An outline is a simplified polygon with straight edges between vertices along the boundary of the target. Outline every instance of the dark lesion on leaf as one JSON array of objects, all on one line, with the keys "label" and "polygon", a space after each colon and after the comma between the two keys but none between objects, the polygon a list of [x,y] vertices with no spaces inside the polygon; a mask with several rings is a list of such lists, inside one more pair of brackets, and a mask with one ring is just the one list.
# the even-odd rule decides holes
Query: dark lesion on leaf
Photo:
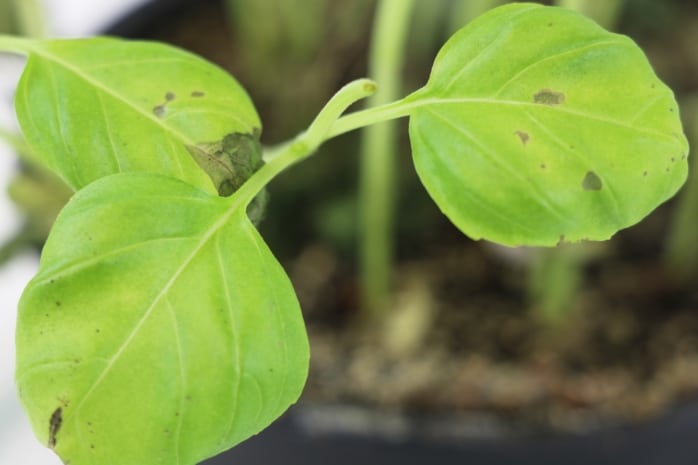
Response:
[{"label": "dark lesion on leaf", "polygon": [[163,105],[158,105],[154,106],[152,111],[156,117],[161,118],[165,116],[166,110],[164,103]]},{"label": "dark lesion on leaf", "polygon": [[528,143],[530,139],[530,135],[526,132],[524,131],[518,130],[513,132],[519,138],[521,142],[524,146]]},{"label": "dark lesion on leaf", "polygon": [[202,91],[192,91],[190,95],[194,98],[201,98],[205,96],[205,93]]},{"label": "dark lesion on leaf", "polygon": [[[188,150],[196,162],[210,177],[220,196],[228,197],[236,191],[257,171],[264,165],[260,140],[261,131],[256,128],[249,132],[233,132],[224,136],[222,140],[214,142],[197,144],[196,146],[187,146]],[[248,215],[255,225],[262,219],[267,201],[267,190],[262,190],[248,206]]]},{"label": "dark lesion on leaf", "polygon": [[561,92],[557,92],[547,88],[545,88],[538,91],[533,97],[534,103],[553,106],[562,104],[565,100],[565,94]]},{"label": "dark lesion on leaf", "polygon": [[159,118],[163,118],[166,114],[167,104],[176,98],[175,92],[169,91],[165,93],[164,102],[160,104],[154,106],[152,110],[155,116]]},{"label": "dark lesion on leaf", "polygon": [[260,140],[260,130],[256,128],[251,133],[239,132],[233,132],[224,136],[222,140],[214,142],[201,143],[194,146],[186,146],[196,163],[207,173],[213,182],[220,196],[230,196],[253,174],[264,165]]},{"label": "dark lesion on leaf", "polygon": [[587,191],[598,191],[602,189],[603,185],[601,178],[593,171],[588,171],[582,181],[582,188]]},{"label": "dark lesion on leaf", "polygon": [[62,416],[62,407],[58,407],[52,414],[49,420],[49,433],[48,448],[54,449],[56,445],[57,441],[56,437],[59,431],[63,421]]}]

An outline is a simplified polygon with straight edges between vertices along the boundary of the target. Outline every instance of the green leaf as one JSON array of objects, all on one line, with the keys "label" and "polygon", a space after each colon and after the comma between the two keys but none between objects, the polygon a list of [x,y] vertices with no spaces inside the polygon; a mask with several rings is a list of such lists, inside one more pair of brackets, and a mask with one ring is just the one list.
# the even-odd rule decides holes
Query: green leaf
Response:
[{"label": "green leaf", "polygon": [[248,96],[234,78],[214,65],[194,55],[176,48],[157,43],[118,40],[110,38],[32,41],[26,47],[31,51],[17,91],[16,109],[21,128],[32,150],[76,190],[101,177],[120,172],[135,171],[155,172],[176,177],[210,192],[215,192],[212,182],[193,160],[187,147],[206,146],[222,141],[227,134],[238,133],[252,134],[261,128],[260,121]]},{"label": "green leaf", "polygon": [[642,52],[628,37],[609,33],[585,17],[564,9],[530,4],[511,4],[490,11],[456,33],[439,52],[427,85],[406,99],[410,105],[410,136],[416,168],[424,185],[445,214],[467,235],[510,245],[554,245],[561,241],[605,240],[617,231],[639,221],[676,192],[686,179],[688,147],[672,92],[656,76]]},{"label": "green leaf", "polygon": [[236,195],[226,198],[210,195],[178,180],[148,173],[125,173],[100,179],[77,193],[61,213],[44,248],[39,272],[27,287],[20,302],[17,331],[17,386],[36,435],[71,465],[96,465],[193,464],[228,448],[264,428],[298,398],[308,372],[308,345],[300,310],[290,282],[246,216],[243,202]]}]

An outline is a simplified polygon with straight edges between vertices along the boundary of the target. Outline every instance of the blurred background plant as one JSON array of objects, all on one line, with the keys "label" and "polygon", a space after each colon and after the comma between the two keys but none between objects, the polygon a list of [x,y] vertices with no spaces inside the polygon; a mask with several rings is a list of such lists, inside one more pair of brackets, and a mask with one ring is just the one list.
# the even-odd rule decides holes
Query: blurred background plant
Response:
[{"label": "blurred background plant", "polygon": [[[6,128],[0,127],[0,139],[12,147],[22,163],[23,169],[17,173],[8,188],[8,194],[25,216],[24,224],[18,232],[4,244],[0,244],[0,264],[28,247],[38,247],[44,242],[56,216],[71,195],[71,191],[51,172],[46,169],[34,159],[30,149],[24,142],[19,132]],[[0,33],[20,35],[41,38],[47,35],[43,6],[40,0],[0,0]]]}]

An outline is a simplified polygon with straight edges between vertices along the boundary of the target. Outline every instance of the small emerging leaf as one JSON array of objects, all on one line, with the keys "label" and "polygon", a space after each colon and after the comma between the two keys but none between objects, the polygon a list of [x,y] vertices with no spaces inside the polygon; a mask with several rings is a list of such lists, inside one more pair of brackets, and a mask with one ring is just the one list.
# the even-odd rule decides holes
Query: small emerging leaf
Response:
[{"label": "small emerging leaf", "polygon": [[17,91],[16,110],[23,133],[32,150],[71,187],[76,190],[101,177],[120,172],[135,171],[153,172],[176,177],[210,192],[215,192],[210,179],[198,168],[186,147],[219,140],[232,133],[252,134],[261,127],[256,111],[244,90],[230,75],[214,65],[188,52],[159,43],[118,40],[109,38],[33,41],[29,58]]},{"label": "small emerging leaf", "polygon": [[672,92],[657,78],[643,53],[629,38],[607,32],[587,18],[564,9],[531,4],[511,4],[490,11],[456,33],[443,47],[436,59],[428,84],[406,100],[411,105],[410,134],[416,168],[427,190],[447,216],[467,235],[510,245],[554,245],[561,241],[604,240],[622,228],[635,224],[677,191],[686,178],[688,149]]},{"label": "small emerging leaf", "polygon": [[210,195],[178,180],[146,173],[127,173],[106,177],[79,191],[60,214],[43,251],[40,270],[27,287],[20,302],[17,331],[17,386],[36,435],[68,464],[89,465],[194,464],[228,448],[263,429],[299,397],[308,369],[308,345],[299,306],[290,282],[247,217],[235,195],[226,198]]}]

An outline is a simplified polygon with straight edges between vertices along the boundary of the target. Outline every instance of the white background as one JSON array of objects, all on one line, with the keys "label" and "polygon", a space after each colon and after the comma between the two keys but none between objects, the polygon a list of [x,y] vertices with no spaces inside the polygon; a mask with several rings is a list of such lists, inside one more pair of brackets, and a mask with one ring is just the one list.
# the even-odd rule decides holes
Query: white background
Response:
[{"label": "white background", "polygon": [[[14,366],[14,336],[17,302],[24,286],[35,272],[38,261],[36,254],[26,253],[0,268],[0,465],[60,465],[60,461],[51,451],[39,443],[34,437],[17,399],[13,378]],[[50,35],[54,37],[76,37],[92,35],[105,28],[125,13],[148,0],[44,0],[47,25]],[[10,149],[0,141],[0,242],[4,242],[19,228],[20,219],[6,195],[6,186],[16,166],[16,158]],[[13,92],[23,65],[23,59],[0,54],[0,127],[13,130],[17,127],[12,108]]]}]

